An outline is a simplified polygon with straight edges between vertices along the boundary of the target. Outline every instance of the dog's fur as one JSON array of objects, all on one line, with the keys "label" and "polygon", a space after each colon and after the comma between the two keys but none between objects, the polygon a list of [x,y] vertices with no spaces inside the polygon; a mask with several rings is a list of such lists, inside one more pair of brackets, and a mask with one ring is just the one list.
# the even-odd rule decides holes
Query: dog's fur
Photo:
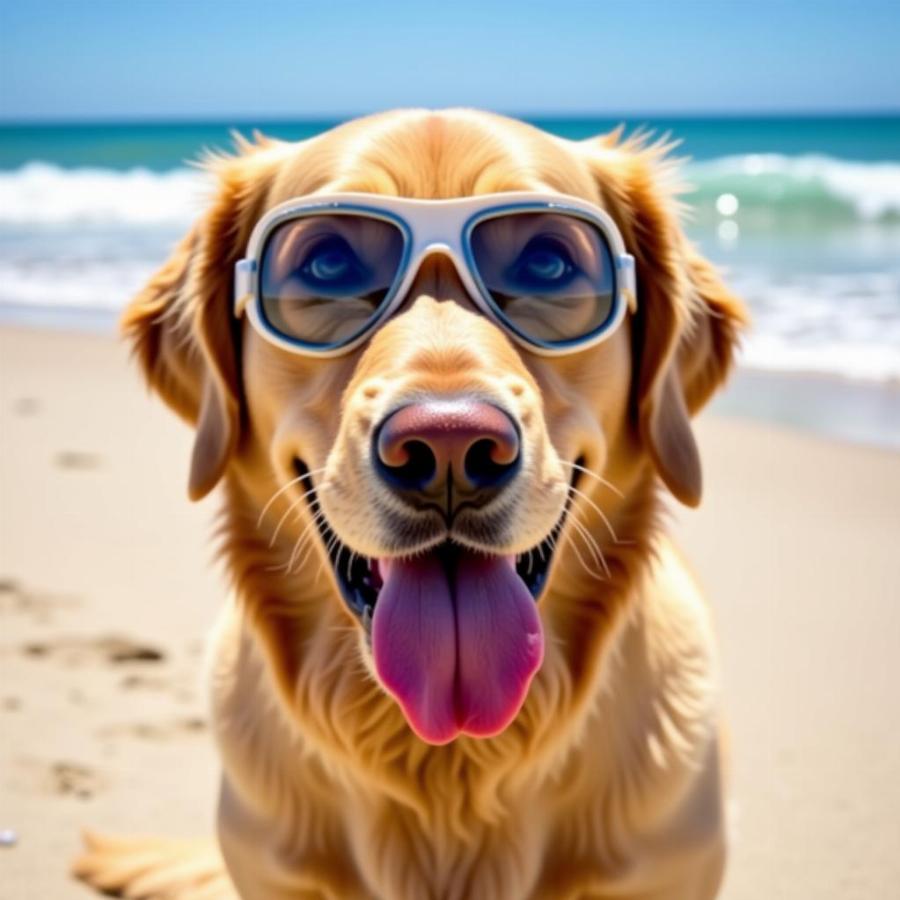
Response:
[{"label": "dog's fur", "polygon": [[[235,591],[213,636],[209,668],[214,727],[224,767],[219,808],[219,847],[93,837],[75,872],[100,888],[135,897],[170,897],[317,898],[332,900],[563,900],[567,898],[710,898],[717,892],[724,864],[722,753],[710,615],[682,560],[661,531],[662,484],[682,502],[695,506],[701,495],[700,463],[689,420],[728,373],[744,309],[684,237],[666,148],[616,133],[581,142],[565,141],[513,120],[473,111],[400,111],[354,121],[298,145],[258,138],[233,156],[210,161],[219,186],[208,210],[126,313],[123,325],[151,387],[197,430],[189,481],[193,499],[224,482],[221,539]],[[415,391],[484,393],[516,414],[527,462],[514,489],[522,493],[499,552],[521,552],[551,531],[578,458],[600,478],[584,474],[539,606],[547,641],[544,662],[515,721],[499,736],[431,746],[418,739],[374,675],[361,628],[344,607],[298,484],[265,505],[294,475],[295,458],[309,466],[332,529],[358,552],[384,556],[396,544],[379,513],[384,501],[364,450],[383,411]],[[448,260],[427,259],[400,311],[366,345],[344,357],[311,360],[276,348],[231,314],[232,271],[259,216],[284,199],[337,189],[436,199],[510,190],[555,191],[595,201],[613,216],[637,260],[638,308],[614,336],[594,349],[559,358],[537,357],[516,348],[469,300]]]}]

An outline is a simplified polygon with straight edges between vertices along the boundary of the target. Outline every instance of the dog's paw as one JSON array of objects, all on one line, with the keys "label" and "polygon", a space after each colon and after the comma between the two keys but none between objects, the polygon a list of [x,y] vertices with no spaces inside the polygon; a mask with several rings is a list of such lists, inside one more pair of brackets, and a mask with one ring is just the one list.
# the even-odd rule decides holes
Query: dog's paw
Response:
[{"label": "dog's paw", "polygon": [[71,869],[73,875],[98,890],[110,895],[137,900],[237,900],[237,895],[231,885],[217,847],[210,840],[181,840],[161,838],[115,838],[84,832],[84,851],[73,863]]}]

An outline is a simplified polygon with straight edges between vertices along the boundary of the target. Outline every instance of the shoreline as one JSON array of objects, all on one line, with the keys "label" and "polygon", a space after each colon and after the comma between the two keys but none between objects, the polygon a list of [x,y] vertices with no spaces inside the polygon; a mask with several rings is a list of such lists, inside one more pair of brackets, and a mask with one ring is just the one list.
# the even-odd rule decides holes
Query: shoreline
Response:
[{"label": "shoreline", "polygon": [[900,451],[900,384],[873,382],[850,378],[833,373],[806,373],[744,368],[737,368],[725,388],[700,415],[753,421],[847,444],[894,453]]},{"label": "shoreline", "polygon": [[[738,366],[725,388],[701,415],[757,421],[856,445],[896,452],[900,450],[900,381],[876,382],[835,373],[775,370]],[[120,310],[90,309],[80,307],[28,306],[0,303],[0,331],[38,333],[42,332],[84,334],[116,341]]]}]

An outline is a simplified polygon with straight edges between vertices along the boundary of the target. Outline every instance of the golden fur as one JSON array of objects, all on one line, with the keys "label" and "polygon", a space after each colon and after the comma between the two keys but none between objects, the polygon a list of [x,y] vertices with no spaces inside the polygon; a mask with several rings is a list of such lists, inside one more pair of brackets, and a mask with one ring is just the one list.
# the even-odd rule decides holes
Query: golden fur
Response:
[{"label": "golden fur", "polygon": [[[231,880],[242,898],[357,900],[569,900],[593,898],[708,898],[716,895],[724,863],[723,800],[714,646],[707,607],[660,525],[661,483],[685,504],[700,502],[700,462],[688,420],[727,376],[744,309],[682,235],[667,148],[613,134],[573,143],[497,115],[456,110],[394,112],[358,120],[296,145],[263,139],[239,145],[239,155],[210,162],[219,186],[207,212],[125,314],[124,327],[152,388],[197,430],[188,487],[196,499],[223,481],[221,539],[234,590],[213,638],[208,669],[214,727],[223,763],[218,842]],[[406,392],[474,390],[491,395],[516,414],[529,461],[508,525],[503,552],[520,552],[550,532],[565,499],[573,459],[583,458],[588,469],[559,545],[540,610],[547,639],[544,662],[515,721],[498,737],[431,746],[417,738],[374,676],[361,629],[344,608],[297,485],[266,504],[294,475],[293,460],[300,457],[314,473],[323,508],[335,532],[366,554],[390,553],[392,536],[376,515],[380,492],[361,451],[381,413]],[[520,351],[472,306],[447,259],[427,259],[400,311],[365,346],[342,358],[310,360],[276,348],[230,314],[231,274],[255,222],[268,208],[290,197],[339,189],[435,199],[510,190],[556,191],[593,200],[612,214],[637,260],[638,310],[615,335],[595,349],[548,360]],[[75,870],[87,882],[134,898],[233,897],[217,849],[152,840],[91,839]]]}]

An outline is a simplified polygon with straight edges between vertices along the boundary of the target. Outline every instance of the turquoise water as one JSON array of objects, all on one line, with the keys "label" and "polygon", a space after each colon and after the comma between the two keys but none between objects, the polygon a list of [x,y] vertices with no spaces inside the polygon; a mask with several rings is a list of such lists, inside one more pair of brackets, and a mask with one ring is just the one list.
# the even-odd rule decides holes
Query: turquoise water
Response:
[{"label": "turquoise water", "polygon": [[[728,281],[751,307],[755,325],[743,349],[743,366],[756,370],[809,372],[841,377],[868,386],[900,385],[900,115],[879,116],[686,118],[633,117],[532,119],[537,126],[574,140],[605,132],[623,122],[630,131],[643,126],[683,141],[677,153],[690,158],[682,173],[693,189],[685,198],[694,211],[685,226],[702,251],[726,270]],[[89,328],[110,327],[121,307],[162,261],[202,208],[209,189],[208,176],[187,164],[208,149],[228,149],[232,127],[250,135],[254,128],[286,140],[309,137],[336,123],[311,121],[210,122],[0,125],[0,318]]]},{"label": "turquoise water", "polygon": [[[815,154],[860,161],[900,161],[900,115],[838,117],[831,116],[722,118],[702,117],[670,118],[635,117],[583,118],[535,118],[528,121],[565,138],[580,139],[608,131],[624,122],[630,128],[646,127],[661,133],[670,132],[683,141],[681,151],[699,161],[740,154],[771,153],[792,156]],[[167,171],[195,158],[202,147],[229,147],[232,128],[247,134],[255,128],[270,136],[291,140],[305,139],[335,125],[338,121],[251,121],[234,120],[218,122],[132,123],[26,125],[0,125],[0,169],[14,169],[37,159],[67,168],[86,166],[123,170],[139,165],[154,171]]]}]

